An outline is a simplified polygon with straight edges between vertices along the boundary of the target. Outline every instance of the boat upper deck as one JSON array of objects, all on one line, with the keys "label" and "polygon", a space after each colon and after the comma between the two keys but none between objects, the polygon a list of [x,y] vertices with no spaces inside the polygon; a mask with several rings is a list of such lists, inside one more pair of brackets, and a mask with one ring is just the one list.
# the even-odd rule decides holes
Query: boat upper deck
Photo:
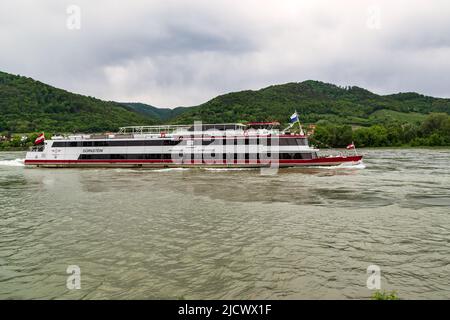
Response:
[{"label": "boat upper deck", "polygon": [[[276,127],[280,124],[276,122],[268,122],[266,123],[255,123],[243,124],[239,123],[209,124],[196,123],[193,125],[168,125],[146,126],[133,126],[121,127],[117,133],[91,134],[82,134],[63,136],[53,136],[51,140],[98,140],[121,139],[144,139],[167,138],[194,137],[226,137],[269,136],[279,136],[285,134]],[[304,137],[299,135],[291,135],[298,137]]]}]

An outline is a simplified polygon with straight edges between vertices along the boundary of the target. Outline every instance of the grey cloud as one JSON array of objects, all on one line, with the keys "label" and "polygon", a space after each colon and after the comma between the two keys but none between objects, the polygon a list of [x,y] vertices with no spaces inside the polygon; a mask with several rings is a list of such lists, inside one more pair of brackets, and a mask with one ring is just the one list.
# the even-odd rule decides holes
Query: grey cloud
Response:
[{"label": "grey cloud", "polygon": [[[5,0],[0,3],[0,70],[27,75],[65,89],[110,100],[137,101],[169,107],[202,103],[218,94],[236,90],[255,89],[272,84],[313,79],[344,85],[358,85],[380,93],[391,93],[401,91],[414,91],[437,96],[450,96],[450,63],[447,59],[450,47],[449,28],[450,3],[446,1],[350,1],[344,6],[332,0],[306,1],[245,0],[233,5],[224,0],[210,1],[203,0],[189,1],[163,0],[127,2],[112,0],[49,1]],[[70,32],[65,26],[66,6],[73,3],[78,4],[82,11],[82,29]],[[373,30],[367,26],[367,8],[374,5],[380,7],[381,29]]]}]

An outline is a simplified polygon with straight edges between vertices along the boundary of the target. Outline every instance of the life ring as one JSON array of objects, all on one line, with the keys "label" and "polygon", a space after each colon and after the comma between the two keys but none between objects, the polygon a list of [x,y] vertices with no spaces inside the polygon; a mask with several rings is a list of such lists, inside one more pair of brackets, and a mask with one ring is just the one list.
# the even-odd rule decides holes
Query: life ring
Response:
[{"label": "life ring", "polygon": [[166,132],[162,131],[161,133],[160,131],[160,137],[163,138],[166,136]]}]

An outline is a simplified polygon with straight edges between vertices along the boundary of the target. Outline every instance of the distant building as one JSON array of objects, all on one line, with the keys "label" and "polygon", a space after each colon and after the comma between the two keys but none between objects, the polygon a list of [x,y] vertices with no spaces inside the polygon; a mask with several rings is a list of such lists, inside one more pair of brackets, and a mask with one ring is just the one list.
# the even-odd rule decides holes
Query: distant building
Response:
[{"label": "distant building", "polygon": [[308,124],[307,131],[307,136],[313,135],[315,133],[316,125],[314,124],[310,124],[309,126]]}]

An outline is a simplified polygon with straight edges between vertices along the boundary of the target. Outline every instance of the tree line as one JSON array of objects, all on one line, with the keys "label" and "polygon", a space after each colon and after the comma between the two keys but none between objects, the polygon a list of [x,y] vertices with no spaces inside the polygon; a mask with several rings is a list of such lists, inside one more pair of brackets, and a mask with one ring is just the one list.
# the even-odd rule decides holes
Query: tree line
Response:
[{"label": "tree line", "polygon": [[[368,127],[363,127],[353,128],[349,125],[343,125],[335,124],[325,121],[318,121],[314,134],[310,136],[310,141],[319,147],[324,148],[343,148],[353,142],[359,147],[394,147],[409,146],[413,147],[422,146],[450,146],[450,116],[445,113],[431,113],[421,124],[403,123],[394,122],[384,125],[375,125]],[[22,150],[32,146],[38,134],[36,133],[24,134],[4,136],[0,135],[0,150]],[[46,139],[50,139],[52,133],[46,133]]]},{"label": "tree line", "polygon": [[354,128],[349,125],[340,125],[331,123],[326,121],[318,122],[314,133],[310,138],[311,142],[320,147],[329,147],[338,148],[345,147],[353,142],[359,147],[392,147],[409,146],[413,147],[420,146],[450,146],[450,116],[445,113],[432,113],[426,117],[422,123],[407,123],[393,122],[386,124],[379,124],[368,127],[360,127]]}]

